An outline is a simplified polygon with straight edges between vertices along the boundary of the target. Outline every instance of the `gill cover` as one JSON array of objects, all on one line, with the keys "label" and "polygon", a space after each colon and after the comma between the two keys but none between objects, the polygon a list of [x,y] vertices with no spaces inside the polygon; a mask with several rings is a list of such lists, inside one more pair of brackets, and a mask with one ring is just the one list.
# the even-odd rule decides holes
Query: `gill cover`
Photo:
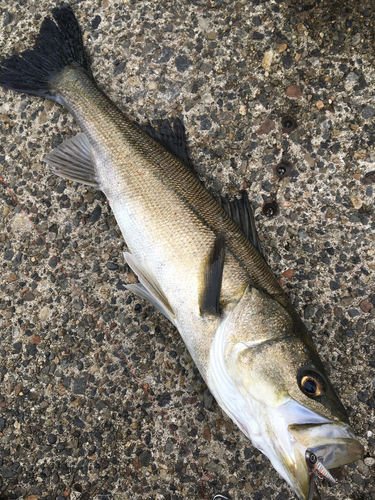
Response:
[{"label": "gill cover", "polygon": [[311,348],[311,342],[302,322],[298,320],[276,300],[271,298],[268,294],[253,287],[248,286],[240,300],[230,313],[225,322],[225,331],[222,336],[225,347],[226,364],[240,391],[267,405],[275,407],[292,398],[312,411],[329,420],[348,422],[346,411],[332,386],[316,351]]}]

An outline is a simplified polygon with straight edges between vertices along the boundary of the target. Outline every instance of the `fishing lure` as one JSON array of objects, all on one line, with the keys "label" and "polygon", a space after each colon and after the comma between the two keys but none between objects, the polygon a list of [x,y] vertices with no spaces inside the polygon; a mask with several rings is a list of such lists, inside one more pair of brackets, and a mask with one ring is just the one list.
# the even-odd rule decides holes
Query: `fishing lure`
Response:
[{"label": "fishing lure", "polygon": [[329,472],[324,466],[322,462],[323,459],[320,456],[319,458],[313,453],[306,449],[306,455],[305,453],[306,460],[310,473],[316,475],[320,480],[327,479],[330,483],[335,484],[338,482]]}]

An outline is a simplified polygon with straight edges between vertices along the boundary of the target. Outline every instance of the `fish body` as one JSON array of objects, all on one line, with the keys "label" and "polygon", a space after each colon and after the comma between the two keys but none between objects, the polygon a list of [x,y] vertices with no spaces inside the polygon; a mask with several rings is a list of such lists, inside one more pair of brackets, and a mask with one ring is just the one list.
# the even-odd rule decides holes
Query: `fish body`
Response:
[{"label": "fish body", "polygon": [[[146,267],[151,271],[164,295],[171,315],[204,379],[208,380],[209,353],[213,338],[222,318],[214,314],[201,314],[199,299],[204,282],[207,259],[218,235],[223,232],[225,236],[226,254],[221,289],[220,302],[224,315],[241,296],[248,283],[270,290],[287,304],[286,297],[263,259],[224,210],[215,202],[190,169],[179,159],[167,151],[133,123],[104,95],[89,76],[79,68],[66,69],[53,84],[58,93],[58,99],[73,115],[88,139],[95,164],[95,182],[106,195],[131,254],[141,267]],[[54,168],[58,166],[53,153],[45,159]]]},{"label": "fish body", "polygon": [[151,302],[176,326],[206,383],[223,409],[263,453],[269,457],[273,465],[301,499],[307,499],[310,478],[305,459],[306,448],[323,457],[326,468],[358,460],[362,454],[362,448],[349,425],[345,410],[331,385],[306,328],[257,249],[255,234],[251,243],[230,216],[207,192],[186,163],[157,142],[125,116],[96,85],[85,56],[78,25],[70,8],[64,4],[53,12],[56,23],[46,18],[33,50],[0,63],[0,86],[46,97],[60,103],[72,113],[83,133],[64,143],[46,157],[46,161],[57,175],[96,187],[105,193],[129,249],[125,258],[140,280],[138,285],[128,285],[128,289]]}]

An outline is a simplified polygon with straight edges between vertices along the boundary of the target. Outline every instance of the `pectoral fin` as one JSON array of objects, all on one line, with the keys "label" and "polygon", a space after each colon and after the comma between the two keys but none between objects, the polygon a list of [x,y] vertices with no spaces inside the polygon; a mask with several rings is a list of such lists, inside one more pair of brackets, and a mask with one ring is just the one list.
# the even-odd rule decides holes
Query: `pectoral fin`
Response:
[{"label": "pectoral fin", "polygon": [[44,161],[49,164],[53,173],[67,179],[85,184],[99,189],[99,183],[96,174],[96,167],[92,152],[91,146],[87,137],[83,132],[64,142],[55,149],[46,155]]},{"label": "pectoral fin", "polygon": [[131,285],[126,285],[127,289],[138,295],[142,298],[148,301],[155,307],[169,320],[175,325],[175,318],[173,310],[163,292],[160,288],[152,272],[145,263],[141,265],[132,254],[125,252],[124,255],[125,259],[129,266],[139,278],[140,283]]},{"label": "pectoral fin", "polygon": [[216,239],[204,265],[203,280],[199,300],[200,312],[202,315],[207,314],[220,314],[220,297],[225,256],[225,236],[223,232],[216,236]]}]

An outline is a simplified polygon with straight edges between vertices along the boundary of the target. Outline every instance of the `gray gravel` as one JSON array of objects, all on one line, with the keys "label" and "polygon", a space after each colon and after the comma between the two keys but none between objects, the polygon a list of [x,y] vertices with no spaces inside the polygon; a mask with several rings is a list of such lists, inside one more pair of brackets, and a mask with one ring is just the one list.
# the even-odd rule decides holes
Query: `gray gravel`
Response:
[{"label": "gray gravel", "polygon": [[[374,215],[375,135],[374,4],[372,0],[329,2],[295,0],[276,3],[272,1],[137,1],[70,1],[80,21],[93,72],[101,88],[132,118],[141,123],[178,115],[185,121],[191,158],[204,185],[222,194],[235,194],[245,186],[254,205],[260,235],[269,263],[312,332],[319,351],[349,413],[353,427],[365,448],[365,461],[335,471],[340,483],[334,490],[325,485],[321,488],[324,499],[375,499],[374,419],[375,225]],[[2,187],[0,212],[2,267],[0,291],[0,499],[202,499],[200,475],[109,341],[7,192]],[[42,159],[51,149],[79,131],[71,116],[57,104],[0,90],[0,171],[69,274],[160,406],[199,465],[214,476],[204,487],[208,498],[221,491],[233,499],[293,499],[293,493],[271,466],[221,411],[206,389],[175,329],[151,306],[123,290],[123,284],[135,278],[123,262],[124,241],[102,193],[51,176]],[[30,47],[52,2],[42,0],[0,1],[0,44],[3,56]],[[284,158],[293,166],[285,178],[277,178],[275,166]],[[281,119],[288,115],[296,120],[297,128],[288,134],[282,131]],[[276,217],[262,216],[263,204],[277,200],[278,210]]]}]

